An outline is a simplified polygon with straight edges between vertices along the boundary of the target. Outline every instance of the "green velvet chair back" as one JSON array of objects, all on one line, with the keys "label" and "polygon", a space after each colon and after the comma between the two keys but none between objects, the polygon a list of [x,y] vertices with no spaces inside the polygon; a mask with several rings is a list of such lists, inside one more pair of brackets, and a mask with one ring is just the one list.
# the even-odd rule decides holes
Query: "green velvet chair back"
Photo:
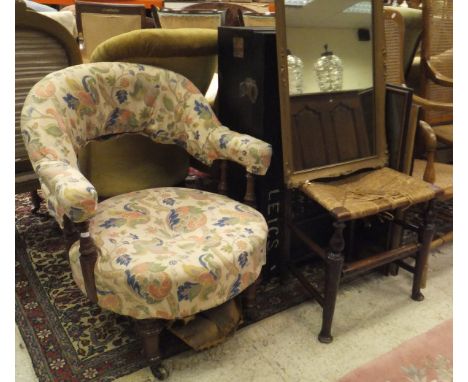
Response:
[{"label": "green velvet chair back", "polygon": [[[105,142],[91,142],[80,153],[79,160],[81,169],[96,188],[100,197],[106,198],[128,192],[147,188],[177,185],[183,183],[189,169],[189,158],[185,151],[174,145],[160,145],[143,136],[124,136],[119,139]],[[201,92],[205,93],[216,70],[217,56],[217,31],[205,29],[192,29],[171,30],[153,29],[132,31],[112,38],[100,44],[95,50],[90,58],[90,62],[129,62],[155,66],[175,71],[190,79]]]}]

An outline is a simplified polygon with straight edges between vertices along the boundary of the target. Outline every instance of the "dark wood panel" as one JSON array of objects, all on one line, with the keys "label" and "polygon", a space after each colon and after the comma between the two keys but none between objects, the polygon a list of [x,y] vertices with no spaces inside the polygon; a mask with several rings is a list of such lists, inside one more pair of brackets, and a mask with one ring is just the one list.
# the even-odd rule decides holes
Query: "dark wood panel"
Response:
[{"label": "dark wood panel", "polygon": [[[369,116],[369,112],[363,104],[363,93],[359,91],[348,91],[331,94],[325,93],[291,96],[291,122],[293,133],[293,150],[294,170],[300,170],[309,169],[371,156],[375,151],[374,135],[368,133],[374,129],[368,124],[373,124],[374,118]],[[368,102],[369,92],[365,91],[365,98]]]}]

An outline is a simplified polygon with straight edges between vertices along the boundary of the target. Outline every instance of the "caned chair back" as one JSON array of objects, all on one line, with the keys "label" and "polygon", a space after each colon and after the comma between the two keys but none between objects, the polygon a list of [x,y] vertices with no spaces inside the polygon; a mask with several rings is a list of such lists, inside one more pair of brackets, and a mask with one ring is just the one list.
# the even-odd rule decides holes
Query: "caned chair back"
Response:
[{"label": "caned chair back", "polygon": [[[23,2],[17,1],[15,13],[15,171],[17,175],[32,169],[23,141],[20,128],[20,117],[24,101],[31,88],[46,75],[54,71],[73,65],[81,63],[81,56],[76,42],[65,27],[48,17],[27,9]],[[22,184],[17,184],[17,192],[27,191]]]},{"label": "caned chair back", "polygon": [[117,35],[134,30],[143,29],[146,24],[146,13],[144,5],[137,5],[100,3],[96,3],[85,1],[76,1],[76,14],[79,37],[82,41],[86,57],[89,57],[95,48],[102,42]]},{"label": "caned chair back", "polygon": [[196,28],[217,29],[219,26],[224,25],[225,13],[224,11],[212,10],[179,10],[163,9],[158,11],[153,7],[153,14],[155,18],[155,23],[164,29],[187,28]]},{"label": "caned chair back", "polygon": [[[423,31],[421,56],[423,67],[430,65],[438,72],[451,79],[453,78],[453,0],[426,0],[423,4]],[[428,76],[423,73],[422,78],[422,96],[428,99],[441,102],[451,103],[453,100],[452,88],[435,84]],[[453,117],[444,112],[433,111],[425,113],[424,117],[427,122],[431,124],[437,124],[451,121]]]},{"label": "caned chair back", "polygon": [[401,85],[405,82],[403,69],[404,51],[404,20],[400,13],[389,9],[384,9],[384,25],[385,47],[385,67],[386,83],[397,85]]},{"label": "caned chair back", "polygon": [[244,11],[242,14],[243,25],[246,27],[275,27],[275,13],[260,13],[248,11]]}]

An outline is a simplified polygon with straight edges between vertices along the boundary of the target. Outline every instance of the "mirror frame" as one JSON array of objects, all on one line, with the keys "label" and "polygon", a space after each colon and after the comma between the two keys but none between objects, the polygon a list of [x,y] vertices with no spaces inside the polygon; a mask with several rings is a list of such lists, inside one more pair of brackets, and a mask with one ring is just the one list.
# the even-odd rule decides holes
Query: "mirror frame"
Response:
[{"label": "mirror frame", "polygon": [[[385,49],[383,23],[383,2],[379,0],[370,0],[372,4],[373,65],[374,95],[374,115],[376,132],[375,139],[375,155],[367,157],[304,170],[294,170],[292,134],[287,59],[287,52],[285,14],[285,5],[284,0],[275,0],[276,18],[276,32],[280,105],[283,159],[284,181],[288,188],[294,188],[310,180],[321,178],[336,177],[352,173],[358,170],[367,168],[371,169],[385,166],[388,160],[385,131],[385,92],[384,59]],[[303,95],[294,95],[295,98]]]}]

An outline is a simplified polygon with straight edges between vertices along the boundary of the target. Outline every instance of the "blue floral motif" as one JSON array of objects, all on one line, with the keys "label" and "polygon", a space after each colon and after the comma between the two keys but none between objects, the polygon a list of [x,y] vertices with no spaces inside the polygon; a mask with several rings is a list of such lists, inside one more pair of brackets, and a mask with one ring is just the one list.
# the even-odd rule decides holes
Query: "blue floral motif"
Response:
[{"label": "blue floral motif", "polygon": [[224,217],[220,219],[215,223],[213,224],[216,226],[223,227],[229,223],[230,218],[226,217]]},{"label": "blue floral motif", "polygon": [[129,264],[132,259],[127,253],[116,258],[116,263],[119,264],[126,266]]},{"label": "blue floral motif", "polygon": [[127,100],[127,98],[128,94],[126,90],[122,89],[121,89],[116,92],[116,97],[118,100],[120,104],[121,104]]},{"label": "blue floral motif", "polygon": [[187,281],[182,285],[178,287],[177,296],[178,296],[178,300],[181,301],[185,300],[190,301],[190,290],[195,286],[200,285],[196,283],[192,283]]},{"label": "blue floral motif", "polygon": [[171,206],[174,205],[175,201],[175,199],[171,198],[165,198],[164,200],[163,198],[163,203]]},{"label": "blue floral motif", "polygon": [[204,104],[205,103],[200,102],[197,100],[195,100],[195,105],[194,109],[197,113],[200,116],[205,113],[207,112],[209,113],[210,111],[208,105]]},{"label": "blue floral motif", "polygon": [[239,256],[238,261],[241,268],[244,268],[248,261],[248,253],[244,251]]},{"label": "blue floral motif", "polygon": [[200,135],[199,131],[195,131],[193,135],[193,136],[195,140],[199,140],[200,139]]},{"label": "blue floral motif", "polygon": [[236,280],[231,287],[230,293],[230,297],[228,298],[232,298],[236,296],[240,293],[240,285],[241,275],[239,274]]},{"label": "blue floral motif", "polygon": [[139,236],[135,234],[130,233],[130,237],[135,240],[138,240],[139,238]]},{"label": "blue floral motif", "polygon": [[178,214],[176,210],[172,209],[170,212],[168,219],[169,219],[169,224],[172,230],[180,221],[180,219]]},{"label": "blue floral motif", "polygon": [[105,128],[108,129],[115,125],[115,124],[121,113],[121,111],[119,108],[115,108],[112,112],[108,120],[105,125]]},{"label": "blue floral motif", "polygon": [[119,227],[123,224],[125,223],[125,219],[117,218],[110,218],[106,220],[101,224],[98,226],[108,229],[112,227]]},{"label": "blue floral motif", "polygon": [[229,141],[227,140],[227,136],[228,135],[224,134],[220,137],[219,142],[220,148],[225,149],[226,149],[227,146],[226,146]]},{"label": "blue floral motif", "polygon": [[252,229],[250,228],[244,228],[245,231],[249,234],[253,234],[254,233]]},{"label": "blue floral motif", "polygon": [[75,97],[69,93],[67,93],[67,95],[62,99],[66,102],[69,109],[76,110],[79,105],[79,101],[78,98]]},{"label": "blue floral motif", "polygon": [[170,260],[169,263],[169,265],[173,266],[177,264],[179,262],[176,260]]},{"label": "blue floral motif", "polygon": [[129,270],[126,270],[125,273],[127,277],[127,283],[137,294],[141,296],[141,287],[137,280],[136,279],[135,275],[132,275]]}]

